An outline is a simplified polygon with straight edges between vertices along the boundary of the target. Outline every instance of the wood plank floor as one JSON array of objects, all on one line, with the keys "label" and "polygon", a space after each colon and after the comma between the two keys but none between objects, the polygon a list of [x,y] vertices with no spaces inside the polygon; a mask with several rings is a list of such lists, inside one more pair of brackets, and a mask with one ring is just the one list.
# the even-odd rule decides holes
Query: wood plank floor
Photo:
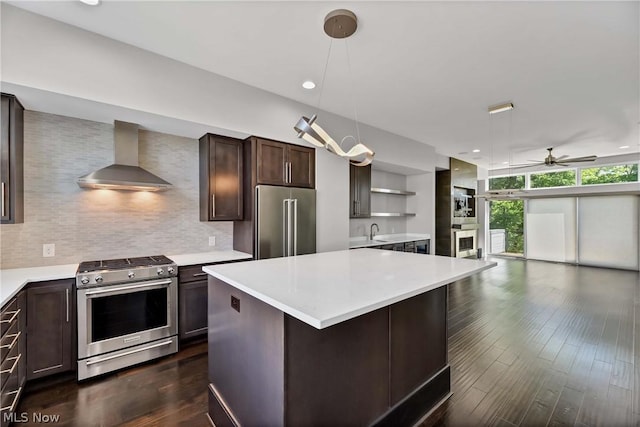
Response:
[{"label": "wood plank floor", "polygon": [[[440,426],[543,426],[547,425],[608,426],[640,425],[640,322],[640,275],[636,272],[585,267],[530,261],[497,259],[499,266],[449,286],[449,359],[452,369],[452,398],[423,423],[421,427]],[[207,371],[206,348],[204,344],[191,347],[173,356],[80,385],[72,381],[46,389],[27,392],[19,407],[18,412],[59,414],[62,420],[56,425],[79,426],[205,426]]]}]

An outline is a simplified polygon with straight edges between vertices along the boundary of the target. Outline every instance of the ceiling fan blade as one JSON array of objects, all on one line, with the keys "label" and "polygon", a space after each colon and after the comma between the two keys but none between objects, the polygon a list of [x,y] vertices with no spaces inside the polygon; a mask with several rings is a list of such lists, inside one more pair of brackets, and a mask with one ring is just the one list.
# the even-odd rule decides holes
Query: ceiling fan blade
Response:
[{"label": "ceiling fan blade", "polygon": [[525,168],[538,166],[546,164],[543,162],[536,162],[538,163],[524,164],[509,165],[508,169],[520,169]]},{"label": "ceiling fan blade", "polygon": [[561,160],[564,162],[570,163],[575,162],[586,162],[595,161],[597,158],[597,156],[593,155],[592,156],[588,156],[572,158],[568,158]]},{"label": "ceiling fan blade", "polygon": [[563,155],[559,157],[556,157],[555,160],[558,161],[563,159],[565,159],[569,156],[567,155]]},{"label": "ceiling fan blade", "polygon": [[557,165],[565,167],[569,167],[570,165],[568,163],[562,162],[554,162],[553,165]]}]

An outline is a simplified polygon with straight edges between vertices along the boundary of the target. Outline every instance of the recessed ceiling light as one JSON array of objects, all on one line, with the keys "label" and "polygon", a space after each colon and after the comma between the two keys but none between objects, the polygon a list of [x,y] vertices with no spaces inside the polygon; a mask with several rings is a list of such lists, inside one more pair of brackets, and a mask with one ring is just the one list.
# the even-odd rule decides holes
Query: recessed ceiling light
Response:
[{"label": "recessed ceiling light", "polygon": [[630,147],[628,145],[624,145],[619,147],[621,149],[625,149]]},{"label": "recessed ceiling light", "polygon": [[306,89],[313,89],[317,86],[316,85],[313,81],[307,80],[302,83],[302,87]]},{"label": "recessed ceiling light", "polygon": [[101,0],[79,0],[83,3],[92,6],[96,6],[100,4]]},{"label": "recessed ceiling light", "polygon": [[474,152],[472,153],[476,153],[480,152],[480,149],[476,149],[472,150]]}]

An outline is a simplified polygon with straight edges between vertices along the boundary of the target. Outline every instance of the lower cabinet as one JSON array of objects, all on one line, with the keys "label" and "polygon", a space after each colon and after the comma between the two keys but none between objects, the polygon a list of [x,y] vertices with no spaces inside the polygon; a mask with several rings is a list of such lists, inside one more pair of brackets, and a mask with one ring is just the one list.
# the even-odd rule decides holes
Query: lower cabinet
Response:
[{"label": "lower cabinet", "polygon": [[206,336],[207,332],[207,274],[202,271],[202,265],[194,265],[190,266],[179,267],[179,338],[181,341],[199,337]]},{"label": "lower cabinet", "polygon": [[26,293],[22,290],[18,295],[6,304],[0,312],[1,327],[0,350],[0,426],[4,427],[9,425],[11,421],[11,413],[15,411],[26,381]]},{"label": "lower cabinet", "polygon": [[75,369],[76,355],[75,321],[76,317],[74,283],[73,279],[32,283],[27,286],[27,380],[43,377]]}]

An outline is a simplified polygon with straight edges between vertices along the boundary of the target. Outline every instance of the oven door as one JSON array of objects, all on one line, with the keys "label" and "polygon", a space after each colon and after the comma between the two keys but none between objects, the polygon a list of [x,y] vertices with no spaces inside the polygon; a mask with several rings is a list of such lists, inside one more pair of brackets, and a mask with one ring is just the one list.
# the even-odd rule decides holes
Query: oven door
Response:
[{"label": "oven door", "polygon": [[78,358],[81,359],[172,336],[177,334],[177,278],[106,286],[78,290]]}]

